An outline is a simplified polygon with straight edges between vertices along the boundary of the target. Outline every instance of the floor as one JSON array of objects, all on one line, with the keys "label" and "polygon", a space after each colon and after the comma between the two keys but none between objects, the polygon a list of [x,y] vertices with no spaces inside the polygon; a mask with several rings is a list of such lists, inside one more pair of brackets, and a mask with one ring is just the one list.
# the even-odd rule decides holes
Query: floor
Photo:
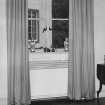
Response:
[{"label": "floor", "polygon": [[101,98],[92,100],[88,100],[87,102],[87,100],[79,101],[72,101],[67,98],[63,99],[59,99],[45,100],[33,100],[31,104],[32,105],[105,105],[105,98]]}]

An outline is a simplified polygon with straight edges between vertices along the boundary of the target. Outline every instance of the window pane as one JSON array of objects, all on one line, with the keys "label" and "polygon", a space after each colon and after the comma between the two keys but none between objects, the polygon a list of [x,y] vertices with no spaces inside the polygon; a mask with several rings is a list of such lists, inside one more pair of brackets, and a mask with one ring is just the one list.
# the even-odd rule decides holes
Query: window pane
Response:
[{"label": "window pane", "polygon": [[28,32],[31,32],[31,26],[28,26]]},{"label": "window pane", "polygon": [[38,41],[39,39],[38,40],[39,34],[39,20],[33,20],[32,23],[32,33],[33,39]]},{"label": "window pane", "polygon": [[36,40],[36,33],[32,33],[32,39],[35,40]]},{"label": "window pane", "polygon": [[31,33],[28,33],[28,40],[31,40]]},{"label": "window pane", "polygon": [[36,20],[33,20],[32,23],[32,32],[36,32],[37,24],[36,25]]},{"label": "window pane", "polygon": [[32,12],[32,18],[39,18],[39,10],[35,9],[33,9]]},{"label": "window pane", "polygon": [[39,18],[39,10],[36,10],[36,18]]},{"label": "window pane", "polygon": [[52,28],[53,26],[52,31],[52,46],[55,48],[63,48],[64,46],[64,41],[66,37],[69,37],[69,24],[68,20],[53,20],[52,23]]},{"label": "window pane", "polygon": [[37,20],[33,20],[32,23],[32,32],[34,32],[38,33],[39,31],[39,21]]},{"label": "window pane", "polygon": [[31,9],[28,9],[28,18],[31,18]]},{"label": "window pane", "polygon": [[31,26],[31,20],[28,20],[28,26]]},{"label": "window pane", "polygon": [[36,11],[34,10],[32,10],[32,18],[36,18]]},{"label": "window pane", "polygon": [[69,0],[52,0],[52,18],[68,18],[69,16]]}]

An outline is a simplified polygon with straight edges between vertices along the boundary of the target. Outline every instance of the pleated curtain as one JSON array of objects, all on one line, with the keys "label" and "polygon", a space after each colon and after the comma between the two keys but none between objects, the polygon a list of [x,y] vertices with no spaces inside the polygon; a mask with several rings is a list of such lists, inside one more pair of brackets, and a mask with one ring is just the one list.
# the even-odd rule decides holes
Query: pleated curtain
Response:
[{"label": "pleated curtain", "polygon": [[27,17],[28,9],[27,0],[7,0],[7,45],[8,50],[7,52],[8,60],[7,64],[8,62],[8,105],[29,105],[30,103],[30,89],[29,72],[29,59],[27,41],[28,36],[27,29]]},{"label": "pleated curtain", "polygon": [[69,27],[70,33],[69,31],[70,36],[69,41],[69,62],[68,79],[68,95],[70,99],[75,100],[87,99],[91,99],[95,98],[95,73],[94,56],[94,11],[94,1],[92,0],[69,0],[70,11],[69,12]]}]

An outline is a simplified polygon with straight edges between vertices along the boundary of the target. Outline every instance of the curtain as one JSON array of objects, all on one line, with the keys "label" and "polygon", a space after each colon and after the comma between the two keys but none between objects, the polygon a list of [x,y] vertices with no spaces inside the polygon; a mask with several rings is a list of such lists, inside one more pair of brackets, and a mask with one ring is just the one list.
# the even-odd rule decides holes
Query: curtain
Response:
[{"label": "curtain", "polygon": [[8,43],[7,47],[8,61],[7,59],[8,67],[8,105],[29,105],[30,103],[30,90],[29,73],[29,63],[27,43],[28,34],[27,29],[28,24],[27,23],[27,16],[28,11],[27,0],[7,0],[7,45]]},{"label": "curtain", "polygon": [[94,24],[93,9],[94,5],[93,0],[69,0],[70,2],[70,9],[69,14],[70,12],[69,19],[70,17],[69,22],[70,35],[69,42],[70,46],[69,47],[69,64],[68,81],[68,95],[70,99],[76,100],[85,99],[83,98],[89,99],[93,99],[95,96],[95,77],[94,52]]}]

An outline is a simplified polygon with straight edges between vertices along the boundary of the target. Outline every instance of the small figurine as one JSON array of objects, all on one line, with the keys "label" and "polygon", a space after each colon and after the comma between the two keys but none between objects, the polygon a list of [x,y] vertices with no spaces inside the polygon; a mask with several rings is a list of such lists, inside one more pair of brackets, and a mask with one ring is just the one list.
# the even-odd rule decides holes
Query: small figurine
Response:
[{"label": "small figurine", "polygon": [[46,47],[44,48],[44,52],[50,52],[50,49]]},{"label": "small figurine", "polygon": [[105,54],[104,56],[104,65],[105,63]]},{"label": "small figurine", "polygon": [[69,43],[68,42],[68,38],[66,36],[64,43],[64,51],[68,51]]},{"label": "small figurine", "polygon": [[30,50],[31,52],[35,52],[35,41],[33,39],[30,44],[31,49]]}]

